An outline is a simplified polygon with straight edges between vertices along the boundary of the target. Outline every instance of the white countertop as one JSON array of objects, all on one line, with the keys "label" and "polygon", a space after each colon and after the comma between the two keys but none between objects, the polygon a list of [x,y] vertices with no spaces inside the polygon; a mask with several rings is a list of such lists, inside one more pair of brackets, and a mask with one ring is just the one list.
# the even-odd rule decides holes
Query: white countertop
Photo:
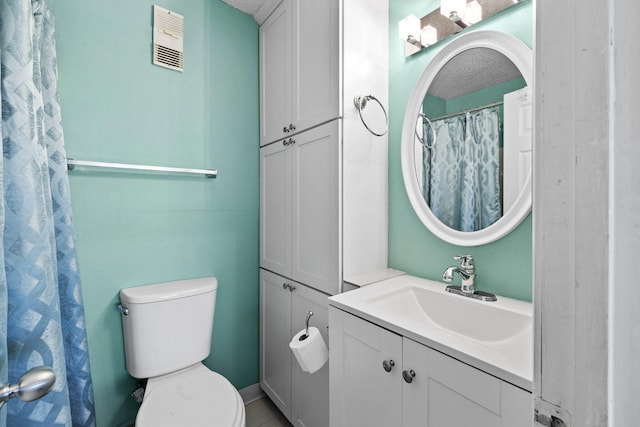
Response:
[{"label": "white countertop", "polygon": [[[528,391],[532,391],[533,361],[533,306],[529,303],[499,296],[496,302],[477,301],[470,298],[451,294],[445,291],[446,284],[408,275],[402,275],[328,298],[330,305],[364,319],[441,352]],[[402,292],[404,288],[423,288],[433,299],[445,302],[448,307],[454,307],[450,316],[460,316],[457,323],[472,322],[482,322],[482,319],[464,319],[464,313],[484,313],[481,318],[493,320],[491,328],[500,328],[500,314],[511,313],[525,319],[525,325],[515,333],[499,339],[482,338],[475,339],[440,326],[424,314],[421,318],[416,308],[418,304],[405,297],[401,302],[400,310],[392,310],[379,304],[381,300]],[[475,323],[474,328],[481,332],[483,325]],[[488,337],[493,334],[488,330]],[[496,314],[492,317],[494,308]]]}]

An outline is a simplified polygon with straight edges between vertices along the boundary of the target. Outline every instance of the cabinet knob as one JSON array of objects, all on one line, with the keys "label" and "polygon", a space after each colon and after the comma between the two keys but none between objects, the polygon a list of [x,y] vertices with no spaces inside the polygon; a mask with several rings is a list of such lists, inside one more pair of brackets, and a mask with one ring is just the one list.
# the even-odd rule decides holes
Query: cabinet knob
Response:
[{"label": "cabinet knob", "polygon": [[395,364],[394,360],[385,360],[382,362],[383,368],[386,372],[390,372],[395,365]]},{"label": "cabinet knob", "polygon": [[411,370],[407,371],[408,370],[404,370],[402,373],[403,379],[406,381],[404,382],[410,383],[412,382],[416,375],[415,371]]},{"label": "cabinet knob", "polygon": [[296,286],[294,285],[289,284],[288,287],[290,292],[293,292],[296,288]]},{"label": "cabinet knob", "polygon": [[283,126],[283,131],[284,133],[288,133],[290,130],[286,125],[284,128]]},{"label": "cabinet knob", "polygon": [[295,144],[296,142],[297,141],[291,138],[289,140],[289,144]]},{"label": "cabinet knob", "polygon": [[296,130],[296,126],[292,124],[290,124],[289,127],[290,128],[287,130],[292,131]]},{"label": "cabinet knob", "polygon": [[283,283],[282,285],[283,289],[287,289],[290,285],[286,283]]}]

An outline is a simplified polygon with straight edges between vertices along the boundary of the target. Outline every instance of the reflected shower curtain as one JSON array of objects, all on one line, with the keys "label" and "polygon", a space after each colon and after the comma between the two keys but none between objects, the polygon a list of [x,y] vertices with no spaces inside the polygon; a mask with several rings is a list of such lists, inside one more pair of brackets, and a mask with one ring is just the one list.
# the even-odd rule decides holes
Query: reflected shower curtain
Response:
[{"label": "reflected shower curtain", "polygon": [[425,144],[423,151],[423,195],[433,214],[443,223],[451,228],[461,231],[476,231],[488,227],[502,216],[500,182],[499,109],[495,107],[484,109],[438,120],[432,122],[436,137],[434,142],[432,130],[424,128]]},{"label": "reflected shower curtain", "polygon": [[0,185],[4,200],[0,207],[0,219],[3,231],[0,278],[0,372],[2,383],[16,383],[24,372],[33,367],[44,365],[55,369],[56,382],[51,392],[39,400],[25,403],[18,398],[11,399],[0,412],[0,426],[85,426],[96,425],[84,316],[71,213],[69,190],[60,114],[57,96],[57,76],[52,17],[43,0],[0,0],[0,41],[3,159]]}]

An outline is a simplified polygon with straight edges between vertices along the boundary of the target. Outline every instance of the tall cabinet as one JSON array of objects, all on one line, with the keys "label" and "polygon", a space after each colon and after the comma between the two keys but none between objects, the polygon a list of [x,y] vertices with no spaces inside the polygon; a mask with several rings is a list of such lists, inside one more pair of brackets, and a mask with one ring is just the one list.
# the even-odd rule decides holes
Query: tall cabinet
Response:
[{"label": "tall cabinet", "polygon": [[329,364],[314,374],[302,373],[288,346],[291,337],[304,327],[307,314],[313,312],[309,325],[318,327],[328,345],[328,296],[339,293],[346,277],[386,268],[386,236],[387,138],[370,135],[361,122],[353,103],[353,96],[375,94],[386,106],[388,66],[387,51],[388,5],[386,1],[350,0],[283,0],[262,24],[260,30],[260,313],[260,386],[294,426],[329,426]]},{"label": "tall cabinet", "polygon": [[339,82],[340,78],[339,59],[339,2],[335,0],[283,0],[260,28],[260,51],[261,131],[260,140],[261,146],[322,123],[339,117],[340,103]]}]

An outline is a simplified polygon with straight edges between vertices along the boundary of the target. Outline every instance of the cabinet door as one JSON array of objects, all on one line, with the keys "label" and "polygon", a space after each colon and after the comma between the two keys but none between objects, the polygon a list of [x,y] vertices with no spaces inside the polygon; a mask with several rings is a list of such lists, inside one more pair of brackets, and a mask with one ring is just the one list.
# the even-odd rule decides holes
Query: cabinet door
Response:
[{"label": "cabinet door", "polygon": [[[402,415],[402,382],[400,374],[402,367],[402,338],[398,335],[330,306],[329,313],[331,327],[330,334],[330,423],[331,427],[384,427],[401,425]],[[388,373],[383,367],[383,361],[389,362],[393,361],[394,365]]]},{"label": "cabinet door", "polygon": [[342,254],[340,233],[341,185],[341,157],[339,131],[340,121],[336,120],[295,136],[292,154],[293,171],[292,216],[292,279],[329,294],[336,294],[339,289]]},{"label": "cabinet door", "polygon": [[261,267],[285,276],[291,276],[291,234],[292,230],[291,223],[291,192],[292,188],[291,151],[281,143],[275,143],[260,149],[260,263]]},{"label": "cabinet door", "polygon": [[291,0],[284,0],[260,27],[260,106],[260,146],[264,145],[286,135],[282,129],[291,123],[292,111],[292,23]]},{"label": "cabinet door", "polygon": [[403,342],[403,370],[414,370],[415,375],[410,383],[403,381],[403,426],[456,427],[466,426],[481,427],[515,427],[531,425],[532,415],[532,405],[531,394],[464,363],[406,338]]},{"label": "cabinet door", "polygon": [[340,75],[339,66],[339,0],[293,0],[292,6],[293,10],[293,93],[292,120],[298,131],[306,130],[311,127],[339,117],[339,79]]},{"label": "cabinet door", "polygon": [[291,338],[291,292],[287,289],[283,288],[283,284],[291,282],[270,272],[260,269],[260,386],[284,414],[289,418],[291,414],[291,372],[292,354],[288,345]]},{"label": "cabinet door", "polygon": [[[325,364],[321,369],[312,374],[307,373],[302,371],[294,356],[292,360],[293,368],[293,403],[292,408],[293,412],[292,419],[294,425],[301,427],[329,427],[329,363]],[[304,328],[307,315],[309,311],[313,312],[310,322],[310,326],[317,327],[328,345],[328,296],[305,286],[298,285],[292,295],[293,318],[292,336]]]}]

